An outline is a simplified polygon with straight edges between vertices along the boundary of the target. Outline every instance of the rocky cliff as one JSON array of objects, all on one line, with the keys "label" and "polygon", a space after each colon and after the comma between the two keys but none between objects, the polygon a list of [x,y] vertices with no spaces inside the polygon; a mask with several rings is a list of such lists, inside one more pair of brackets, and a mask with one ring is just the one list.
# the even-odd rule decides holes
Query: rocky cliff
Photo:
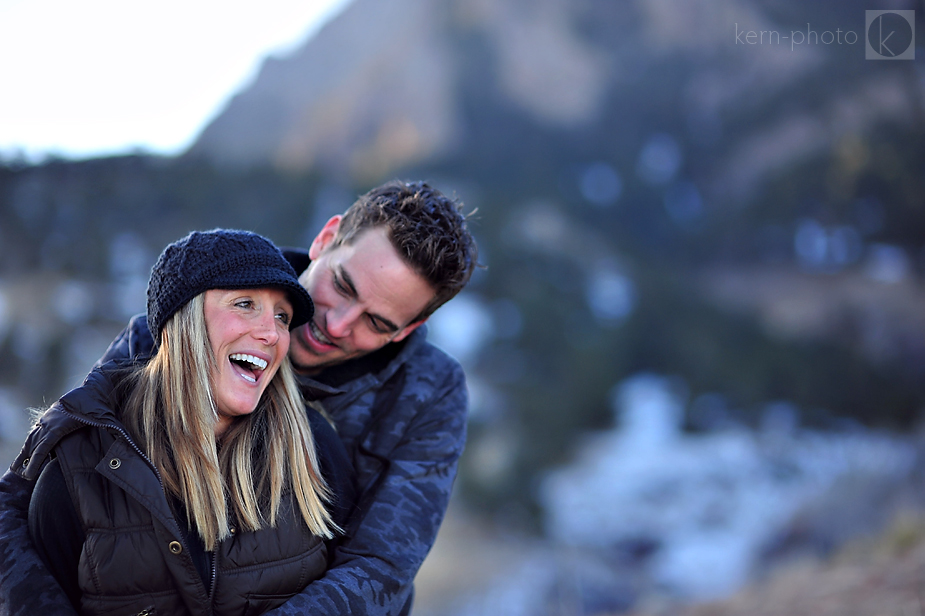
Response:
[{"label": "rocky cliff", "polygon": [[[708,195],[728,202],[750,197],[770,173],[836,146],[883,121],[921,122],[923,88],[910,65],[864,62],[864,4],[856,1],[805,6],[795,2],[773,3],[760,0],[636,0],[619,4],[603,0],[450,0],[397,0],[388,3],[356,0],[290,57],[268,59],[254,82],[235,97],[192,146],[189,155],[241,167],[269,163],[286,170],[316,170],[345,181],[376,182],[412,165],[477,157],[508,140],[523,140],[518,124],[544,135],[536,146],[555,148],[562,139],[583,140],[589,153],[603,137],[639,150],[647,136],[640,128],[666,131],[702,164],[698,180]],[[837,29],[838,41],[827,42]]]}]

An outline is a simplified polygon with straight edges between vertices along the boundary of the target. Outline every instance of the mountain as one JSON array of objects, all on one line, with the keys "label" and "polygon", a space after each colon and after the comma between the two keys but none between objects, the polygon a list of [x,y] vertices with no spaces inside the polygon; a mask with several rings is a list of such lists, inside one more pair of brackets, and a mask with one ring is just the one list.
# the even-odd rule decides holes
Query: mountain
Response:
[{"label": "mountain", "polygon": [[461,126],[454,96],[456,83],[452,54],[440,36],[441,4],[424,0],[399,0],[388,2],[356,1],[289,58],[267,60],[253,84],[231,100],[226,110],[208,125],[187,154],[241,167],[269,163],[285,169],[302,171],[315,168],[340,177],[378,178],[399,166],[447,151],[458,137]]},{"label": "mountain", "polygon": [[565,140],[579,141],[568,150],[576,157],[642,150],[653,132],[666,132],[682,151],[682,165],[698,176],[700,188],[709,198],[729,202],[752,198],[769,174],[843,144],[883,122],[923,123],[925,90],[908,63],[864,62],[864,3],[824,1],[811,4],[757,0],[640,0],[618,3],[602,0],[398,0],[386,4],[372,0],[356,0],[288,58],[268,58],[255,80],[208,125],[186,155],[234,166],[272,165],[290,171],[315,170],[343,180],[371,184],[416,164],[457,163],[513,141],[554,150]]}]

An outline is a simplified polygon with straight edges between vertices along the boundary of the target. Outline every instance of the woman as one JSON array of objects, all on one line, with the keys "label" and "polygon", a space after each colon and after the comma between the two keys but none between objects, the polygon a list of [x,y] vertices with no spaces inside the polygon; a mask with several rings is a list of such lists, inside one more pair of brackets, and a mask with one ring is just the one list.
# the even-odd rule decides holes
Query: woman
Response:
[{"label": "woman", "polygon": [[[279,250],[263,237],[244,231],[195,232],[167,247],[154,266],[149,283],[147,317],[156,345],[151,359],[142,365],[107,364],[91,373],[81,387],[65,395],[43,415],[21,454],[24,475],[41,471],[29,509],[29,528],[38,550],[80,614],[259,614],[278,606],[323,574],[327,564],[326,543],[339,529],[326,507],[330,493],[319,469],[312,429],[288,363],[289,331],[312,317],[312,302]],[[321,451],[336,453],[338,463],[347,462],[338,439],[324,422],[313,422]]]}]

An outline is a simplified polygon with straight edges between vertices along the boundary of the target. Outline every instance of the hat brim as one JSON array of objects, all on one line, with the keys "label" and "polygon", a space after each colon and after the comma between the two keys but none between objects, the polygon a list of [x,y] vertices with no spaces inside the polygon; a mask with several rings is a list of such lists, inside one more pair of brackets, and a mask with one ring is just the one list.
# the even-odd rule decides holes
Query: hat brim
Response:
[{"label": "hat brim", "polygon": [[243,284],[237,274],[226,276],[217,276],[208,287],[216,289],[240,289],[277,288],[286,292],[293,309],[293,315],[288,329],[292,330],[308,322],[312,318],[314,311],[313,303],[308,293],[295,278],[285,275],[278,267],[260,266],[253,266],[248,269],[248,279],[260,281],[252,284]]}]

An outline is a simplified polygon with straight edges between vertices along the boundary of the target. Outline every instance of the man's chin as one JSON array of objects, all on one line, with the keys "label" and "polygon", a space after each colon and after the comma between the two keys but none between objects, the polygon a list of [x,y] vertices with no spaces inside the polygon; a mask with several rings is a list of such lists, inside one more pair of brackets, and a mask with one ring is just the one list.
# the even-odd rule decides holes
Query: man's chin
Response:
[{"label": "man's chin", "polygon": [[313,376],[320,372],[321,368],[310,367],[302,365],[297,364],[293,362],[291,364],[294,372],[299,375],[308,376]]},{"label": "man's chin", "polygon": [[289,356],[291,365],[296,372],[304,374],[310,374],[316,372],[320,369],[319,364],[323,363],[320,359],[302,349],[298,354],[291,352]]},{"label": "man's chin", "polygon": [[289,354],[290,362],[294,370],[298,373],[306,375],[311,375],[316,374],[326,368],[342,362],[344,360],[329,358],[317,354],[303,342],[299,341],[298,345],[294,344],[291,345]]},{"label": "man's chin", "polygon": [[305,373],[315,369],[314,366],[318,363],[318,359],[308,346],[304,340],[293,336],[289,351],[289,357],[291,365],[296,372]]}]

